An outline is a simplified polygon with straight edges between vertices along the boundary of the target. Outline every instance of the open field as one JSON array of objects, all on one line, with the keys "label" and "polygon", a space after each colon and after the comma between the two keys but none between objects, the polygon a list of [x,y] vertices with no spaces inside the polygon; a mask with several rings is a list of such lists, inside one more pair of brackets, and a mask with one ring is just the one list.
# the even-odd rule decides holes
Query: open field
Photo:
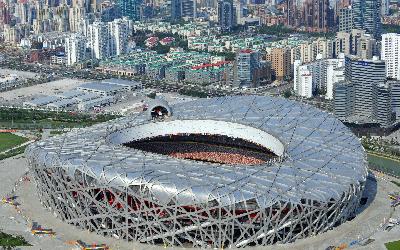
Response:
[{"label": "open field", "polygon": [[395,241],[386,243],[385,245],[388,250],[399,250],[400,248],[400,239],[399,241]]},{"label": "open field", "polygon": [[22,137],[9,133],[0,133],[0,152],[10,149],[23,143],[27,141],[29,139]]},{"label": "open field", "polygon": [[0,93],[0,100],[6,101],[10,102],[15,103],[21,100],[31,100],[34,96],[45,95],[54,95],[54,94],[69,90],[74,89],[83,83],[83,80],[71,79],[63,79],[59,80],[22,88],[16,89],[9,91]]}]

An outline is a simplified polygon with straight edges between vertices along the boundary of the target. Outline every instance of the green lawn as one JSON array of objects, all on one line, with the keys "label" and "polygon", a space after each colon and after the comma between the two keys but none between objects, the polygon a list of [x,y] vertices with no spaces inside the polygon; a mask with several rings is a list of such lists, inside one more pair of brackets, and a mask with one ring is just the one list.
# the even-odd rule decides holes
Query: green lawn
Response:
[{"label": "green lawn", "polygon": [[27,141],[29,139],[22,137],[9,133],[0,133],[0,152],[1,152],[19,145]]},{"label": "green lawn", "polygon": [[2,160],[8,158],[24,153],[25,150],[27,146],[26,144],[25,146],[23,146],[13,150],[11,150],[4,154],[2,152],[0,155],[0,160]]},{"label": "green lawn", "polygon": [[388,250],[399,250],[400,248],[400,240],[396,241],[385,243],[385,245]]},{"label": "green lawn", "polygon": [[7,247],[27,246],[31,246],[30,245],[22,236],[17,236],[15,237],[11,235],[4,233],[0,231],[0,246]]},{"label": "green lawn", "polygon": [[69,112],[57,112],[49,111],[33,110],[10,108],[0,108],[0,128],[12,129],[30,129],[53,128],[68,128],[83,127],[90,126],[97,123],[106,121],[117,118],[118,116],[102,114],[92,115],[79,113]]}]

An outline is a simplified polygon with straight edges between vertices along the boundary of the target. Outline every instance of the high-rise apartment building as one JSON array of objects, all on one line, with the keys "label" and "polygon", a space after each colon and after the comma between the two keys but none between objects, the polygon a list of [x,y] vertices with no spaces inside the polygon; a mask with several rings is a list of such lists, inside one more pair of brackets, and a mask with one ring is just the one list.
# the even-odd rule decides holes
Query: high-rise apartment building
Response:
[{"label": "high-rise apartment building", "polygon": [[386,75],[388,78],[400,80],[400,34],[392,33],[382,34],[381,51],[381,59],[385,61],[386,63]]},{"label": "high-rise apartment building", "polygon": [[286,48],[273,48],[268,51],[267,52],[266,59],[267,61],[271,61],[272,69],[275,75],[276,79],[280,80],[290,78],[291,74],[291,53],[290,49],[285,47]]},{"label": "high-rise apartment building", "polygon": [[303,97],[310,98],[314,95],[313,94],[315,87],[313,83],[313,76],[312,71],[306,66],[308,65],[301,65],[297,68],[296,73],[296,82],[294,83],[296,86],[296,94]]},{"label": "high-rise apartment building", "polygon": [[376,40],[372,35],[368,34],[366,34],[364,30],[359,30],[353,29],[351,32],[351,54],[363,59],[373,59],[371,58],[375,55],[376,45]]},{"label": "high-rise apartment building", "polygon": [[127,53],[128,49],[128,38],[130,31],[130,21],[126,18],[121,19],[115,19],[114,21],[106,23],[107,22],[99,22],[97,21],[92,24],[88,25],[87,38],[88,42],[88,46],[91,52],[91,57],[95,59],[104,59],[109,57],[118,56]]},{"label": "high-rise apartment building", "polygon": [[301,65],[301,63],[299,60],[294,62],[294,90],[298,95],[305,96],[300,90],[300,86],[302,83],[301,75],[303,74],[299,71],[307,69],[311,75],[310,79],[312,80],[312,91],[306,93],[311,95],[314,91],[319,90],[322,92],[326,92],[326,99],[333,99],[333,84],[344,79],[344,55],[340,55],[339,58],[320,59],[313,62]]},{"label": "high-rise apartment building", "polygon": [[80,35],[76,34],[73,34],[65,39],[65,54],[67,58],[67,65],[70,66],[83,61],[87,59],[86,56],[86,38]]},{"label": "high-rise apartment building", "polygon": [[116,19],[113,21],[108,23],[109,33],[111,37],[110,42],[110,54],[118,56],[127,53],[128,47],[128,37],[130,32],[129,25],[129,20],[125,19]]},{"label": "high-rise apartment building", "polygon": [[91,51],[91,57],[95,59],[104,59],[109,57],[112,56],[110,48],[110,36],[108,27],[107,23],[99,22],[94,22],[94,23],[88,26],[88,39],[89,47]]},{"label": "high-rise apartment building", "polygon": [[376,40],[372,35],[368,34],[363,30],[352,29],[351,32],[338,32],[336,36],[335,42],[336,48],[336,55],[342,53],[346,55],[355,55],[363,59],[371,59],[375,55],[376,49]]},{"label": "high-rise apartment building", "polygon": [[336,55],[339,55],[337,54],[342,53],[346,55],[350,55],[352,50],[351,43],[351,34],[346,32],[338,32],[336,36],[335,43],[335,47]]},{"label": "high-rise apartment building", "polygon": [[376,39],[380,38],[381,34],[381,0],[355,0],[352,2],[353,14],[354,29],[365,30],[369,34],[373,35]]},{"label": "high-rise apartment building", "polygon": [[217,7],[218,15],[218,23],[222,30],[224,31],[228,31],[232,29],[235,25],[235,9],[231,0],[223,0],[218,2],[218,9]]}]

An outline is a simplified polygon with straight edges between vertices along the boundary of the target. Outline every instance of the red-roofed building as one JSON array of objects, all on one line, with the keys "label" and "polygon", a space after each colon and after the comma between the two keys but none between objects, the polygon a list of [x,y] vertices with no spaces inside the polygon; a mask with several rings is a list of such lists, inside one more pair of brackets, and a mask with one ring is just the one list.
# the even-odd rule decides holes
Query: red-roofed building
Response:
[{"label": "red-roofed building", "polygon": [[154,47],[159,41],[159,38],[157,37],[148,37],[150,38],[146,39],[145,44],[146,46],[152,48],[150,47]]},{"label": "red-roofed building", "polygon": [[239,52],[241,53],[245,53],[249,54],[253,52],[253,50],[249,49],[244,49]]},{"label": "red-roofed building", "polygon": [[204,68],[217,67],[224,66],[222,65],[233,63],[230,61],[219,61],[219,62],[208,64],[197,65],[192,67],[193,70],[204,69]]},{"label": "red-roofed building", "polygon": [[175,38],[171,37],[166,37],[160,40],[160,44],[164,45],[168,45],[174,42],[175,40]]}]

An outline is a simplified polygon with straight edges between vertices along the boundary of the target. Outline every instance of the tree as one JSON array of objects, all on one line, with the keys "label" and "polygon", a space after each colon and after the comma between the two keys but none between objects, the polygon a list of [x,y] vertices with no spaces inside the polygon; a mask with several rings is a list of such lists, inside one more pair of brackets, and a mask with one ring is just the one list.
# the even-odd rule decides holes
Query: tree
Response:
[{"label": "tree", "polygon": [[292,96],[292,94],[291,90],[287,89],[286,91],[285,89],[284,96],[286,98],[288,98]]}]

